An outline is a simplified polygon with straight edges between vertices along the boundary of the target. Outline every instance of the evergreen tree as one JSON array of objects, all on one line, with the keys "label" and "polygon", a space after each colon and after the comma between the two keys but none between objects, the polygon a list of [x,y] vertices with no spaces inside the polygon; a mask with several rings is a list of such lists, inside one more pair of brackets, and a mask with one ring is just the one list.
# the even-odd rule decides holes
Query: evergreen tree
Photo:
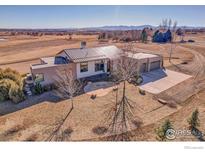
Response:
[{"label": "evergreen tree", "polygon": [[162,125],[162,126],[156,129],[157,138],[156,136],[157,140],[163,141],[166,141],[167,137],[166,139],[166,133],[168,129],[173,129],[171,122],[168,120],[166,120]]},{"label": "evergreen tree", "polygon": [[143,43],[146,43],[147,41],[147,36],[148,38],[147,33],[145,28],[144,28],[141,34],[141,39]]},{"label": "evergreen tree", "polygon": [[153,42],[156,42],[156,39],[159,32],[159,30],[158,30],[156,31],[155,31],[153,36],[152,39]]},{"label": "evergreen tree", "polygon": [[199,122],[199,116],[198,118],[199,114],[198,109],[196,109],[192,114],[190,118],[188,120],[188,124],[189,124],[191,129],[193,130],[194,129],[201,124]]}]

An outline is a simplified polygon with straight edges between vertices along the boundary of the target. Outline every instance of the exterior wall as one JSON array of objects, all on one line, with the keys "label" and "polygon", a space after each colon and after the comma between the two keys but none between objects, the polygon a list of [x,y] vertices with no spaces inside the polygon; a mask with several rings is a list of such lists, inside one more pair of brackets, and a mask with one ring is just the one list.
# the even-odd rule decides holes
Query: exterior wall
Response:
[{"label": "exterior wall", "polygon": [[[143,73],[141,72],[142,68],[140,68],[145,66],[143,66],[145,63],[146,66],[144,67],[146,67],[144,72],[146,72],[150,69],[148,69],[149,65],[149,59],[145,58],[147,59],[142,59],[138,60],[138,72]],[[143,70],[144,70],[144,69],[143,68]]]},{"label": "exterior wall", "polygon": [[63,70],[72,71],[73,73],[74,78],[76,78],[76,65],[73,63],[68,63],[70,64],[57,65],[49,67],[35,69],[31,69],[31,71],[33,78],[34,78],[36,74],[43,74],[44,78],[44,81],[40,82],[42,86],[52,84],[57,80],[58,80],[58,77],[61,69],[63,72]]},{"label": "exterior wall", "polygon": [[[45,80],[40,83],[43,85],[53,84],[57,79],[58,81],[58,76],[59,70],[65,70],[72,71],[75,79],[76,78],[78,79],[88,77],[105,73],[107,73],[107,65],[108,59],[105,59],[104,62],[104,71],[99,71],[95,72],[95,61],[89,61],[88,64],[88,71],[86,72],[80,72],[80,63],[58,64],[60,65],[58,65],[50,66],[42,68],[31,69],[31,72],[33,77],[37,74],[43,74]],[[152,62],[156,61],[160,61],[160,67],[163,67],[163,60],[161,56],[159,56],[157,57],[147,58],[138,60],[137,58],[136,61],[137,66],[136,67],[137,71],[140,71],[140,67],[144,64],[142,63],[146,63],[146,70],[147,72],[150,71],[150,66]],[[111,71],[117,69],[116,64],[117,66],[118,59],[114,59],[110,60],[110,67]],[[63,52],[59,55],[63,56],[66,56],[64,52]],[[43,63],[42,61],[41,63]]]},{"label": "exterior wall", "polygon": [[119,59],[113,59],[115,60],[111,60],[110,66],[111,64],[110,68],[111,66],[111,71],[115,71],[117,68],[118,62],[119,64]]},{"label": "exterior wall", "polygon": [[160,61],[160,69],[162,66],[162,57],[158,56],[160,57],[154,57],[149,59],[148,67],[148,71],[150,71],[150,67],[151,63],[156,61]]},{"label": "exterior wall", "polygon": [[107,60],[104,60],[104,71],[99,71],[95,72],[95,61],[89,61],[88,64],[88,71],[86,72],[80,72],[80,63],[77,63],[76,65],[76,69],[77,79],[83,78],[91,76],[100,74],[108,72],[107,71]]}]

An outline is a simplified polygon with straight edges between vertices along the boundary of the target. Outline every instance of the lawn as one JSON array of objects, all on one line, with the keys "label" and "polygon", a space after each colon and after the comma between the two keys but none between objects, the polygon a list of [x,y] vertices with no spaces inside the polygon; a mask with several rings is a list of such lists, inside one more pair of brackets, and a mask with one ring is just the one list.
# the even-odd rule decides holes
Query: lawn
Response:
[{"label": "lawn", "polygon": [[[33,96],[35,97],[19,104],[19,106],[23,106],[27,104],[27,108],[19,110],[21,108],[16,107],[18,111],[12,113],[6,114],[0,117],[0,140],[32,140],[31,138],[35,138],[33,140],[46,140],[66,114],[70,108],[70,100],[59,101],[50,99],[53,97],[53,93],[49,92],[44,94],[40,96]],[[93,132],[94,128],[99,126],[106,127],[107,123],[106,119],[107,115],[106,112],[111,110],[115,102],[116,97],[116,91],[110,91],[107,95],[93,99],[90,98],[91,95],[85,94],[75,97],[74,102],[74,109],[66,120],[61,130],[71,129],[72,131],[69,137],[64,139],[65,140],[79,141],[82,140],[90,140],[109,135],[106,133],[103,135],[99,135]],[[132,105],[134,106],[134,118],[140,118],[143,123],[142,127],[154,123],[160,119],[173,113],[180,109],[180,105],[176,108],[171,108],[165,105],[160,104],[157,100],[153,99],[153,95],[147,93],[144,95],[139,94],[138,88],[132,85],[127,84],[127,95],[129,99],[133,101]],[[135,130],[134,124],[130,128],[130,130]],[[29,101],[31,101],[31,106],[28,105]],[[11,108],[16,105],[10,105]],[[121,89],[121,86],[118,88]]]}]

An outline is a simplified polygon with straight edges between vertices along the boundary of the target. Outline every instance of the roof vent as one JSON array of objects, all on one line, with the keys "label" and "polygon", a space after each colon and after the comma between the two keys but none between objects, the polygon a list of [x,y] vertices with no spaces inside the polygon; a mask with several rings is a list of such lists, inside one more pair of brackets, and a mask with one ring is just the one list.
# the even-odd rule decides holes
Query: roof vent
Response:
[{"label": "roof vent", "polygon": [[80,48],[82,49],[86,47],[86,41],[81,41]]}]

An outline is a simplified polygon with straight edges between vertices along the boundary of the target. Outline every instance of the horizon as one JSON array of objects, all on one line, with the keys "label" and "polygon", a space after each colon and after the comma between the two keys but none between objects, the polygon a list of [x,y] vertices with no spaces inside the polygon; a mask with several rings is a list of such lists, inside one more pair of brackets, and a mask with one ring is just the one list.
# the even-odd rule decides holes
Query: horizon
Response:
[{"label": "horizon", "polygon": [[157,26],[161,23],[162,19],[171,19],[178,22],[179,27],[183,26],[190,27],[205,27],[205,18],[201,15],[205,14],[205,6],[153,6],[135,6],[95,6],[77,6],[72,6],[0,6],[0,19],[1,17],[0,29],[71,29],[92,28],[108,26],[139,26],[146,25]]},{"label": "horizon", "polygon": [[[66,28],[68,27],[56,28],[14,28],[16,27],[10,28],[1,28],[0,26],[0,30],[4,29],[9,30],[56,30],[54,29],[59,30],[77,30],[86,29],[90,29],[94,28],[93,29],[108,27],[132,27],[132,26],[137,27],[146,26],[144,27],[149,26],[153,26],[155,28],[159,27],[159,25],[157,26],[155,26],[147,24],[142,24],[144,25],[104,25],[96,27],[79,27],[81,28],[74,27],[70,27]],[[190,26],[185,25],[181,26],[177,26],[178,28],[182,27],[189,28],[205,28],[205,26]]]}]

